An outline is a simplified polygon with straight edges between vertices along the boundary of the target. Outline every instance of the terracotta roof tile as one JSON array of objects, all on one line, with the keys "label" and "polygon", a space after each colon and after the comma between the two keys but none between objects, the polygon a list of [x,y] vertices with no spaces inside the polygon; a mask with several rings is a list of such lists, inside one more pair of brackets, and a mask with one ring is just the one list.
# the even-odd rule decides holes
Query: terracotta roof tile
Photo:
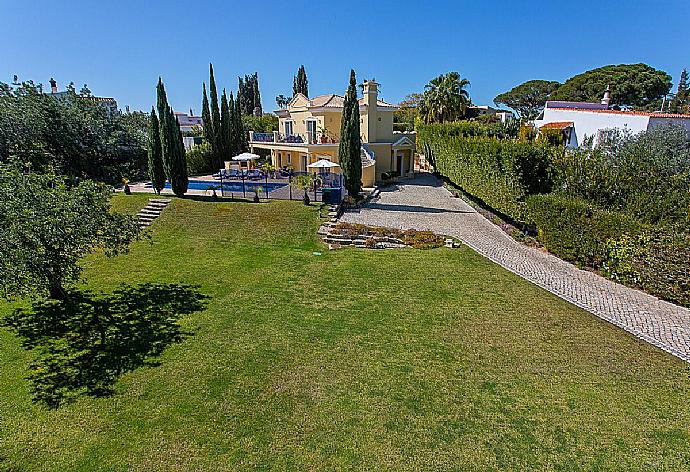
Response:
[{"label": "terracotta roof tile", "polygon": [[574,125],[575,124],[571,121],[567,122],[552,122],[544,124],[541,128],[546,128],[563,129]]}]

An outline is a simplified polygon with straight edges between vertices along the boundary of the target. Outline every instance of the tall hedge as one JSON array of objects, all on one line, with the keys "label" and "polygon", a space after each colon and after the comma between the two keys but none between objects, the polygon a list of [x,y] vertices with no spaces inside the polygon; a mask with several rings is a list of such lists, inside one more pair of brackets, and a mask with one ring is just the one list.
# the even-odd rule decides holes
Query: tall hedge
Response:
[{"label": "tall hedge", "polygon": [[526,203],[529,219],[538,229],[538,239],[549,251],[561,258],[582,267],[600,268],[609,258],[608,241],[619,237],[624,234],[635,237],[642,232],[642,225],[635,220],[621,213],[600,209],[581,199],[564,195],[550,194],[548,195],[533,195],[527,198]]},{"label": "tall hedge", "polygon": [[489,136],[492,132],[484,126],[470,122],[460,123],[421,125],[417,136],[420,148],[429,149],[432,153],[436,171],[447,178],[470,194],[482,200],[491,207],[520,222],[528,222],[525,200],[529,195],[547,193],[552,190],[552,164],[554,154],[563,152],[561,148],[550,146],[545,143],[519,142],[513,139],[498,139]]}]

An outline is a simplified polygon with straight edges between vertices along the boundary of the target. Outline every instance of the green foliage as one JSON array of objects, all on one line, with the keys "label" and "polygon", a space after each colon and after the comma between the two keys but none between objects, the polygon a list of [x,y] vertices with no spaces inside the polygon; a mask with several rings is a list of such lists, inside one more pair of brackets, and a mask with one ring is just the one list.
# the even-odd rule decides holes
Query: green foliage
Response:
[{"label": "green foliage", "polygon": [[680,76],[676,93],[670,103],[669,111],[673,113],[679,113],[690,114],[690,89],[688,73],[686,69],[683,69]]},{"label": "green foliage", "polygon": [[159,122],[154,108],[152,106],[149,128],[148,161],[149,176],[151,180],[154,189],[158,195],[165,186],[166,177],[163,163],[161,143],[160,128]]},{"label": "green foliage", "polygon": [[561,150],[542,143],[518,142],[511,139],[500,140],[486,135],[487,131],[479,124],[471,122],[458,122],[460,123],[424,125],[419,128],[417,138],[424,148],[426,156],[432,155],[430,162],[436,170],[469,193],[479,198],[495,209],[518,221],[526,222],[525,198],[530,195],[550,192],[552,188],[551,169],[551,161]]},{"label": "green foliage", "polygon": [[304,96],[309,97],[308,86],[308,81],[305,69],[303,65],[301,65],[297,73],[294,77],[293,82],[293,97],[299,93],[303,94]]},{"label": "green foliage", "polygon": [[222,127],[217,89],[214,76],[212,63],[210,65],[209,91],[210,95],[210,109],[211,121],[207,127],[206,137],[210,144],[213,151],[214,161],[215,168],[222,168],[223,137],[222,136]]},{"label": "green foliage", "polygon": [[157,103],[160,121],[161,148],[164,168],[172,189],[175,195],[181,196],[186,193],[188,186],[188,178],[185,149],[179,123],[167,101],[167,97],[162,79],[159,77],[157,89]]},{"label": "green foliage", "polygon": [[541,80],[530,80],[515,87],[510,90],[499,95],[494,98],[494,103],[506,105],[516,111],[523,120],[531,120],[536,119],[543,109],[546,101],[550,99],[560,86],[560,82]]},{"label": "green foliage", "polygon": [[564,146],[565,140],[563,130],[554,128],[550,128],[544,127],[539,132],[537,139],[539,142],[543,142],[553,146]]},{"label": "green foliage", "polygon": [[133,178],[146,176],[148,114],[139,112],[124,114],[117,112],[112,113],[98,102],[76,94],[71,87],[64,96],[56,97],[43,93],[40,87],[29,81],[14,88],[0,82],[0,162],[16,159],[28,164],[33,169],[39,171],[52,167],[59,173],[81,178],[88,178],[115,184],[125,177]]},{"label": "green foliage", "polygon": [[549,195],[532,195],[526,199],[529,219],[538,229],[538,239],[547,249],[561,258],[583,267],[600,268],[609,257],[608,241],[619,237],[624,234],[637,237],[643,226],[635,220],[621,213],[602,210],[581,199],[565,195],[551,194]]},{"label": "green foliage", "polygon": [[459,73],[455,72],[450,72],[432,79],[426,86],[422,101],[419,107],[419,114],[426,123],[440,122],[441,123],[454,121],[460,119],[465,115],[466,109],[471,103],[468,91],[465,88],[471,84],[468,80],[460,77]]},{"label": "green foliage", "polygon": [[263,115],[262,110],[258,81],[258,72],[253,74],[238,78],[239,86],[238,90],[237,101],[242,115],[254,115],[259,116]]},{"label": "green foliage", "polygon": [[351,197],[357,198],[361,190],[361,180],[362,174],[360,120],[355,71],[351,69],[350,80],[344,102],[341,123],[340,138],[341,140],[338,151],[338,159],[343,171],[344,185]]},{"label": "green foliage", "polygon": [[410,131],[414,130],[414,124],[419,115],[420,106],[423,100],[423,94],[417,93],[410,93],[399,104],[399,108],[394,113],[394,131]]},{"label": "green foliage", "polygon": [[487,124],[476,121],[458,121],[449,123],[426,125],[419,123],[417,127],[418,136],[423,135],[436,140],[448,137],[491,137],[501,139],[511,138],[517,136],[517,127],[514,125],[519,124],[513,120],[505,123],[489,123]]},{"label": "green foliage", "polygon": [[99,249],[112,256],[127,250],[129,243],[139,236],[139,228],[136,220],[132,217],[110,212],[109,200],[112,195],[112,189],[89,180],[82,180],[76,185],[55,174],[25,173],[18,163],[0,165],[0,296],[9,298],[27,296],[39,297],[47,294],[52,298],[59,299],[64,297],[65,287],[77,281],[82,271],[80,259],[85,255]]},{"label": "green foliage", "polygon": [[232,154],[235,149],[233,131],[232,129],[233,121],[230,115],[230,110],[227,96],[224,88],[221,99],[221,115],[220,124],[219,147],[219,160],[215,163],[218,169],[224,168],[224,161],[229,160],[234,154]]},{"label": "green foliage", "polygon": [[279,109],[283,109],[288,107],[290,100],[292,99],[282,94],[279,94],[276,98],[275,100],[277,105]]},{"label": "green foliage", "polygon": [[566,193],[580,197],[602,207],[624,212],[641,221],[654,224],[680,222],[689,222],[690,197],[690,139],[682,125],[658,125],[648,131],[633,135],[620,131],[610,130],[603,134],[597,147],[583,146],[575,150],[568,150],[557,163],[559,185]]},{"label": "green foliage", "polygon": [[619,65],[610,65],[588,71],[570,78],[554,93],[553,100],[592,102],[599,102],[606,88],[610,86],[611,96],[611,105],[628,106],[646,109],[655,109],[660,103],[660,99],[670,91],[672,85],[671,78],[667,73],[644,64],[621,64]]},{"label": "green foliage", "polygon": [[209,143],[205,141],[200,144],[194,146],[191,150],[186,153],[186,157],[188,172],[190,174],[202,174],[217,171],[214,166],[213,153]]},{"label": "green foliage", "polygon": [[659,297],[690,308],[690,234],[686,226],[678,226],[653,227],[635,241],[636,248],[625,255],[618,267],[630,265],[633,271],[635,283],[644,290]]}]

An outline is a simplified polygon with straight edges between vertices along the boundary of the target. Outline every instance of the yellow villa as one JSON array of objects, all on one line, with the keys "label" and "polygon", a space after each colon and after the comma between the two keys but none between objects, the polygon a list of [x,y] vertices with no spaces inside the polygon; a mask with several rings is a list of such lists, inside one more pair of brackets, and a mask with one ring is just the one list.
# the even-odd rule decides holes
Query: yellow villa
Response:
[{"label": "yellow villa", "polygon": [[[250,132],[250,147],[253,153],[256,149],[270,150],[271,164],[279,168],[290,167],[299,172],[308,172],[307,166],[321,159],[326,159],[338,164],[338,150],[344,97],[333,94],[322,95],[310,99],[301,94],[297,94],[285,109],[275,111],[279,118],[279,131],[268,133]],[[361,139],[362,137],[362,181],[365,187],[370,187],[380,180],[382,172],[393,171],[402,177],[414,172],[415,135],[393,132],[393,114],[398,107],[378,99],[378,84],[372,80],[363,83],[363,97],[359,100]]]}]

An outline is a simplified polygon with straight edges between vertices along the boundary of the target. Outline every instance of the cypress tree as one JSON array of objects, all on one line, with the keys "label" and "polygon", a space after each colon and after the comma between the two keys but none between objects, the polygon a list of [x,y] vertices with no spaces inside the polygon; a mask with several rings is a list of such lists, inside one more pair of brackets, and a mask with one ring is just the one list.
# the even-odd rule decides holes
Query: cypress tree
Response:
[{"label": "cypress tree", "polygon": [[[171,131],[175,137],[174,142],[170,165],[170,183],[174,194],[178,196],[183,196],[188,189],[188,174],[186,158],[186,154],[183,142],[183,138],[177,118],[170,119],[173,125]],[[169,116],[174,116],[171,107],[169,110]]]},{"label": "cypress tree", "polygon": [[239,99],[235,101],[235,112],[233,118],[235,126],[234,125],[235,138],[236,152],[240,153],[244,151],[248,148],[247,143],[247,138],[244,132],[242,117],[242,113],[240,100]]},{"label": "cypress tree", "polygon": [[357,96],[357,88],[355,72],[351,70],[349,86],[345,98],[343,108],[343,114],[341,124],[341,140],[338,155],[343,174],[345,186],[350,196],[356,199],[361,190],[361,181],[362,173],[359,104]]},{"label": "cypress tree", "polygon": [[298,71],[297,75],[294,76],[293,81],[293,96],[297,94],[297,93],[301,93],[307,97],[309,96],[308,89],[308,81],[305,69],[303,65],[301,65]]},{"label": "cypress tree", "polygon": [[253,100],[252,113],[259,117],[263,115],[262,111],[261,98],[259,89],[258,74],[256,71],[253,76],[252,86],[253,90]]},{"label": "cypress tree", "polygon": [[211,130],[211,139],[209,139],[213,153],[213,161],[217,164],[220,160],[220,143],[221,123],[218,97],[212,64],[210,64],[210,73],[209,86],[210,100],[211,122],[212,123]]},{"label": "cypress tree", "polygon": [[204,82],[203,85],[202,108],[202,120],[204,129],[204,133],[207,140],[210,143],[212,132],[212,122],[209,103],[207,95],[206,86]]},{"label": "cypress tree", "polygon": [[232,119],[229,110],[229,106],[225,89],[223,89],[221,100],[221,108],[220,121],[221,125],[220,134],[220,158],[217,169],[220,169],[224,167],[224,161],[230,159],[231,155],[230,156],[231,150],[230,149],[233,138],[231,134],[232,128]]},{"label": "cypress tree", "polygon": [[175,124],[173,120],[174,119],[168,104],[167,97],[162,79],[159,77],[157,88],[157,105],[159,116],[159,126],[161,146],[161,153],[165,174],[170,181],[171,177],[171,157],[174,150],[176,137],[173,132],[173,128]]},{"label": "cypress tree", "polygon": [[158,195],[161,191],[165,186],[166,177],[163,163],[161,141],[160,126],[154,106],[152,109],[149,124],[148,162],[149,175],[151,179],[152,185]]},{"label": "cypress tree", "polygon": [[[235,101],[231,90],[228,101],[227,108],[229,117],[228,122],[228,135],[229,133],[228,144],[229,156],[232,157],[238,154],[238,149],[236,128],[235,109]],[[222,110],[221,113],[222,116]]]}]

